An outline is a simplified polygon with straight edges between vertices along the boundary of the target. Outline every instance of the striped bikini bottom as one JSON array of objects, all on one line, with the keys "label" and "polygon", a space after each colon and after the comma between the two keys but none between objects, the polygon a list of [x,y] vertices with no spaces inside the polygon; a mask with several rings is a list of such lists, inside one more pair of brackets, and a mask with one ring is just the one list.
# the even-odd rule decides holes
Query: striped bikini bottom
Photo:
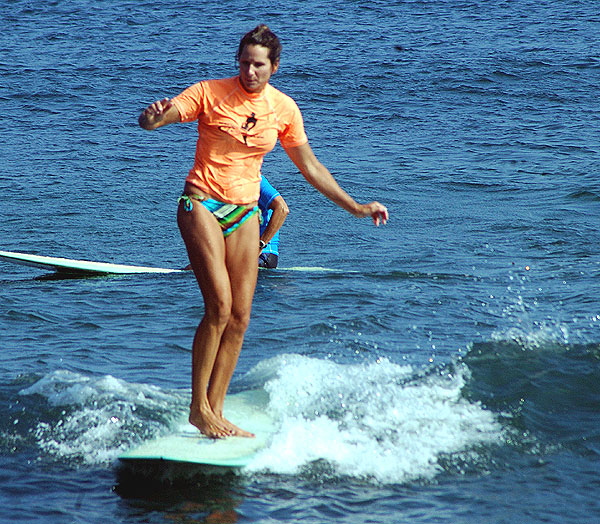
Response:
[{"label": "striped bikini bottom", "polygon": [[232,233],[251,217],[259,213],[259,207],[255,206],[251,208],[247,206],[234,204],[225,203],[211,198],[206,198],[200,195],[194,194],[184,194],[179,197],[178,202],[183,202],[184,210],[191,213],[193,206],[192,199],[197,201],[213,214],[219,223],[225,238]]}]

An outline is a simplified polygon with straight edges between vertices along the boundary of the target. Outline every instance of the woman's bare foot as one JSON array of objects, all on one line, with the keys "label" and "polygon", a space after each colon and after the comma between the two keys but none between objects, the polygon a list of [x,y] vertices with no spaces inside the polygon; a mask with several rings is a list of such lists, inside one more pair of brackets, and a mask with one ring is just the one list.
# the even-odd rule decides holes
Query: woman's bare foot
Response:
[{"label": "woman's bare foot", "polygon": [[202,434],[210,438],[225,438],[236,434],[232,427],[224,421],[218,417],[210,410],[195,409],[194,407],[190,407],[189,423],[197,427]]},{"label": "woman's bare foot", "polygon": [[234,436],[237,436],[249,438],[254,438],[255,434],[252,433],[242,429],[223,417],[221,417],[221,421],[232,431]]}]

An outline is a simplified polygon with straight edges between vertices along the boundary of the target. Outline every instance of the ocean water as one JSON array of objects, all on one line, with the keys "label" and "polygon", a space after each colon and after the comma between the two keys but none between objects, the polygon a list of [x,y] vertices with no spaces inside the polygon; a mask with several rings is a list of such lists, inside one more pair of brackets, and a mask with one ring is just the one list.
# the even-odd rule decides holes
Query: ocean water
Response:
[{"label": "ocean water", "polygon": [[271,82],[298,101],[314,151],[356,199],[385,202],[392,218],[380,229],[333,206],[305,183],[279,147],[265,159],[264,172],[287,200],[292,211],[282,231],[280,270],[260,271],[252,319],[231,390],[265,389],[278,428],[271,445],[238,475],[215,477],[185,468],[146,474],[123,471],[115,457],[141,441],[169,431],[189,405],[190,342],[204,306],[189,273],[57,279],[38,269],[0,262],[0,522],[89,523],[239,522],[368,523],[591,523],[600,521],[600,120],[600,20],[597,3],[572,0],[557,2],[458,0],[288,2],[117,0],[6,0],[1,3],[0,62],[0,249],[54,256],[178,268],[188,263],[175,223],[176,200],[193,156],[195,126],[182,124],[150,133],[137,128],[137,115],[149,101],[172,95],[200,79],[235,75],[235,48],[242,34],[263,21],[282,37],[282,66]]}]

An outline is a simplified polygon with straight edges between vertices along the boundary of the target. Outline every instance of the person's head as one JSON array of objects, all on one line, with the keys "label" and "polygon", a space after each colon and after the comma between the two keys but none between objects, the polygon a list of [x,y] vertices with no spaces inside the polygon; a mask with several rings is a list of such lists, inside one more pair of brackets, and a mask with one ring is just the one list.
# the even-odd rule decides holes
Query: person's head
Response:
[{"label": "person's head", "polygon": [[270,78],[278,69],[281,51],[282,46],[277,36],[265,25],[261,24],[243,36],[240,42],[236,56],[239,65],[240,73],[240,78],[245,88],[251,92],[260,92],[268,82]]},{"label": "person's head", "polygon": [[244,35],[240,41],[236,57],[237,61],[239,62],[244,49],[247,45],[257,45],[262,46],[268,49],[268,56],[273,66],[277,67],[279,63],[282,47],[278,37],[271,31],[267,25],[263,24],[260,24]]}]

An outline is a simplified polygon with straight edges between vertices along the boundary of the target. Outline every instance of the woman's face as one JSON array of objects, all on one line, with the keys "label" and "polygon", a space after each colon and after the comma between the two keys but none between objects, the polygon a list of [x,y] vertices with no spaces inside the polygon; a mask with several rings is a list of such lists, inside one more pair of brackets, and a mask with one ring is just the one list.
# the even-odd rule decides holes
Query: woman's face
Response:
[{"label": "woman's face", "polygon": [[257,93],[261,92],[265,87],[269,81],[271,76],[277,71],[278,63],[273,65],[268,55],[269,53],[269,48],[259,45],[246,45],[240,56],[239,62],[240,78],[243,86],[248,92]]}]

